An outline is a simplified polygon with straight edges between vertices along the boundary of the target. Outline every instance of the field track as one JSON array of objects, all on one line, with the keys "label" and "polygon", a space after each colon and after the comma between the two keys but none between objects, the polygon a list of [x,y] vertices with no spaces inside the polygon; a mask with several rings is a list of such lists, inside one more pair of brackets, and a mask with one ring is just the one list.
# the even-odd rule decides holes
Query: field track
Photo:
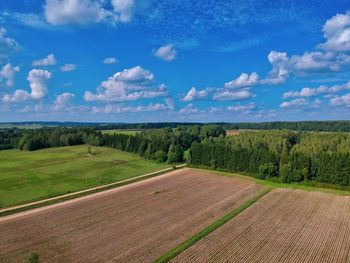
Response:
[{"label": "field track", "polygon": [[39,254],[41,262],[151,262],[167,251],[190,237],[254,196],[263,187],[253,183],[252,181],[215,175],[209,172],[189,169],[185,168],[177,171],[107,191],[57,204],[49,207],[45,207],[15,215],[0,218],[0,262],[21,262],[33,252]]},{"label": "field track", "polygon": [[308,192],[297,190],[275,189],[239,215],[206,237],[201,240],[172,260],[172,262],[350,262],[350,197],[340,196],[317,192]]}]

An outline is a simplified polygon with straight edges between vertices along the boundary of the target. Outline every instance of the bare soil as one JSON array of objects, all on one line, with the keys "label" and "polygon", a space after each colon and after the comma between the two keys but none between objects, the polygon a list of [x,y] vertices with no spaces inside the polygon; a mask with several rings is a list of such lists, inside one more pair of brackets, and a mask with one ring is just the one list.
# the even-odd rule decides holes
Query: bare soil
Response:
[{"label": "bare soil", "polygon": [[307,192],[299,190],[275,189],[239,215],[209,235],[198,242],[178,256],[171,262],[350,262],[350,196],[339,196],[317,192]]},{"label": "bare soil", "polygon": [[216,175],[212,173],[189,169],[182,169],[170,173],[111,190],[99,193],[58,204],[6,217],[0,219],[0,262],[23,262],[33,252],[38,254],[41,262],[151,262],[167,251],[190,237],[255,195],[262,187],[249,180],[245,180]]}]

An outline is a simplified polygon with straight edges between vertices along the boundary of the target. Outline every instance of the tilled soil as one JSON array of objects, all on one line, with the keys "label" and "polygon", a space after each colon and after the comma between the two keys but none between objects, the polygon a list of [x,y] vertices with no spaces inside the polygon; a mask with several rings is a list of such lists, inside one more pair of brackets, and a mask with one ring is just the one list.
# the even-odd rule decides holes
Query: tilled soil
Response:
[{"label": "tilled soil", "polygon": [[307,192],[299,190],[275,189],[246,210],[230,221],[192,246],[177,257],[171,262],[303,262],[350,262],[350,197],[340,196],[317,192]]},{"label": "tilled soil", "polygon": [[182,169],[167,174],[111,190],[16,215],[0,218],[0,262],[23,262],[32,253],[38,253],[41,262],[151,262],[167,251],[190,237],[254,196],[262,187],[249,180],[219,176],[212,173],[189,169]]}]

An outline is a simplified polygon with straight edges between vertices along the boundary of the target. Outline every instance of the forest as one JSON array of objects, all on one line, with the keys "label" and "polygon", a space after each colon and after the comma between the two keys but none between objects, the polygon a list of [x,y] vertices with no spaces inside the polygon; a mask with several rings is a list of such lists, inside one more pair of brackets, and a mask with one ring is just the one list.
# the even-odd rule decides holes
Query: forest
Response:
[{"label": "forest", "polygon": [[2,125],[9,125],[14,127],[19,126],[36,125],[39,127],[90,127],[99,130],[110,130],[129,129],[136,130],[151,129],[172,128],[176,128],[182,126],[195,126],[218,125],[227,130],[269,130],[282,129],[298,131],[323,131],[336,132],[340,131],[345,132],[350,132],[350,121],[299,121],[295,122],[271,122],[249,123],[201,123],[179,122],[130,123],[102,123],[70,122],[18,122],[0,123],[0,130]]},{"label": "forest", "polygon": [[65,127],[28,130],[22,129],[6,129],[0,130],[0,149],[17,149],[31,151],[44,148],[85,144],[110,147],[120,150],[137,154],[147,159],[156,160],[160,162],[176,163],[185,162],[195,166],[203,166],[233,172],[241,172],[262,179],[269,179],[287,183],[291,182],[312,181],[346,186],[350,184],[350,134],[339,132],[307,132],[283,130],[246,131],[234,136],[226,136],[226,132],[222,125],[187,125],[174,128],[167,128],[146,130],[133,134],[123,134],[119,133],[103,134],[100,130],[86,127],[79,127],[69,128]]}]

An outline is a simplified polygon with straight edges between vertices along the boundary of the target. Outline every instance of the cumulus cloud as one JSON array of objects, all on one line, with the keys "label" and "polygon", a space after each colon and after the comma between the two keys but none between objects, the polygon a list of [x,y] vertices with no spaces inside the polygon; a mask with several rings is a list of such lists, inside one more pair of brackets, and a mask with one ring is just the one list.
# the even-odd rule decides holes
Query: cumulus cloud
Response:
[{"label": "cumulus cloud", "polygon": [[235,91],[224,89],[220,89],[214,94],[213,99],[216,100],[222,101],[225,100],[246,100],[254,97],[255,95],[248,89],[246,89]]},{"label": "cumulus cloud", "polygon": [[307,108],[311,108],[315,109],[320,107],[322,103],[322,101],[318,99],[316,99],[312,102],[304,98],[298,98],[290,101],[285,101],[280,104],[280,107],[283,108],[301,108],[305,109]]},{"label": "cumulus cloud", "polygon": [[199,111],[199,109],[195,107],[191,102],[190,104],[189,104],[183,108],[182,107],[179,111],[180,114],[185,114],[198,113]]},{"label": "cumulus cloud", "polygon": [[13,39],[9,37],[5,36],[7,32],[5,28],[1,27],[0,28],[0,60],[2,60],[6,58],[12,53],[17,51],[20,49],[20,45]]},{"label": "cumulus cloud", "polygon": [[165,60],[163,61],[168,61],[168,62],[173,60],[176,58],[177,52],[173,45],[172,44],[168,44],[159,48],[155,51],[154,50],[154,55],[160,59]]},{"label": "cumulus cloud", "polygon": [[108,105],[100,107],[94,106],[92,108],[92,113],[94,114],[103,113],[107,114],[111,114],[116,113],[114,114],[121,113],[131,113],[148,112],[164,110],[171,110],[167,104],[161,103],[151,103],[147,105],[129,106],[108,104]]},{"label": "cumulus cloud", "polygon": [[346,83],[341,85],[336,85],[329,87],[322,85],[316,88],[312,88],[306,87],[302,89],[299,91],[289,91],[283,94],[283,98],[302,97],[310,97],[317,96],[321,94],[334,94],[344,90],[350,90],[350,81]]},{"label": "cumulus cloud", "polygon": [[84,95],[84,99],[87,101],[119,102],[126,101],[133,101],[141,99],[153,98],[160,97],[165,97],[167,94],[167,87],[163,84],[155,85],[155,81],[153,73],[139,66],[131,68],[116,73],[105,81],[103,81],[97,89],[96,95],[88,91]]},{"label": "cumulus cloud", "polygon": [[52,75],[49,71],[40,69],[34,69],[29,72],[27,79],[30,85],[31,92],[29,94],[27,91],[23,90],[17,90],[12,94],[6,94],[3,98],[3,102],[7,103],[10,102],[21,102],[29,100],[39,100],[43,98],[47,93],[48,80],[50,79]]},{"label": "cumulus cloud", "polygon": [[326,38],[326,42],[320,45],[320,47],[326,50],[335,51],[337,52],[350,51],[350,11],[345,14],[338,14],[327,20],[323,27],[324,37]]},{"label": "cumulus cloud", "polygon": [[[133,14],[134,4],[134,0],[111,0],[111,2],[107,1],[91,0],[46,0],[44,8],[46,20],[53,25],[64,25],[71,24],[86,25],[91,23],[108,22],[114,24],[120,22],[126,23],[130,21]],[[110,3],[112,9],[105,8]]]},{"label": "cumulus cloud", "polygon": [[62,72],[66,72],[73,71],[76,69],[76,65],[74,64],[66,64],[62,66],[61,65],[60,69]]},{"label": "cumulus cloud", "polygon": [[240,105],[240,104],[232,106],[228,106],[227,109],[228,111],[232,111],[236,112],[240,111],[249,112],[253,110],[257,107],[255,103],[250,103],[246,105]]},{"label": "cumulus cloud", "polygon": [[32,66],[36,66],[34,67],[41,66],[51,66],[56,65],[57,61],[54,55],[55,54],[49,54],[48,56],[42,59],[36,60],[32,62]]},{"label": "cumulus cloud", "polygon": [[134,4],[134,0],[112,0],[111,3],[113,7],[116,14],[117,14],[120,21],[126,23],[124,22],[129,22],[131,19],[133,14]]},{"label": "cumulus cloud", "polygon": [[114,57],[107,57],[109,58],[105,58],[103,61],[104,64],[117,64],[118,62],[118,60]]},{"label": "cumulus cloud", "polygon": [[204,99],[208,97],[209,93],[210,90],[208,88],[203,90],[198,90],[194,87],[192,87],[183,98],[182,100],[186,102],[193,101],[195,99]]},{"label": "cumulus cloud", "polygon": [[0,83],[4,83],[6,87],[12,87],[14,84],[15,73],[19,72],[20,71],[20,67],[17,66],[15,67],[8,63],[5,65],[4,65],[0,71]]},{"label": "cumulus cloud", "polygon": [[344,106],[349,107],[350,105],[350,93],[348,93],[342,96],[337,96],[333,98],[330,99],[330,105],[335,106]]},{"label": "cumulus cloud", "polygon": [[54,110],[57,111],[68,111],[71,109],[71,105],[70,104],[72,100],[75,96],[74,94],[70,93],[62,93],[56,97],[56,99],[54,103]]},{"label": "cumulus cloud", "polygon": [[259,82],[259,77],[257,73],[255,72],[254,72],[250,74],[250,75],[246,73],[242,73],[239,77],[229,82],[225,83],[224,87],[227,88],[240,88],[254,86],[258,84]]}]

